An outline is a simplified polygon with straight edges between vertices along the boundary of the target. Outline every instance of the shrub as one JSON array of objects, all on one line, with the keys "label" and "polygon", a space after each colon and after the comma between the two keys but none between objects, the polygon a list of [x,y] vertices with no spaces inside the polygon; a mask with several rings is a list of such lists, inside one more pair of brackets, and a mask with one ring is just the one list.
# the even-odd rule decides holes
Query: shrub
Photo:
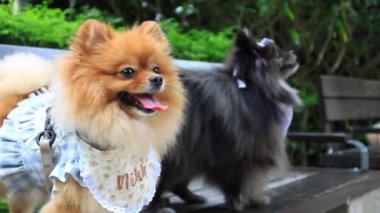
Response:
[{"label": "shrub", "polygon": [[70,38],[83,20],[79,20],[68,22],[65,18],[66,16],[65,11],[58,9],[50,9],[43,5],[37,5],[34,7],[28,7],[22,12],[16,15],[11,14],[11,6],[7,4],[1,4],[0,7],[0,30],[0,42],[3,43],[44,47],[65,48]]},{"label": "shrub", "polygon": [[177,58],[186,59],[205,61],[222,61],[227,53],[228,49],[230,48],[232,37],[234,36],[232,28],[226,28],[221,31],[216,33],[206,30],[201,30],[193,29],[185,33],[182,32],[178,23],[171,20],[168,20],[162,23],[162,25],[167,34],[167,36],[172,45],[174,49],[174,53]]},{"label": "shrub", "polygon": [[[107,22],[121,30],[125,28],[121,24],[120,18],[110,16],[109,14],[105,15],[98,9],[85,7],[83,12],[74,16],[73,20],[67,21],[69,10],[54,9],[48,8],[46,4],[37,5],[28,7],[19,14],[13,15],[9,4],[0,4],[0,39],[0,43],[57,48],[66,48],[69,42],[71,37],[82,23],[89,18],[93,18]],[[169,40],[173,46],[175,57],[183,59],[209,61],[222,61],[231,43],[231,39],[233,35],[231,28],[227,28],[217,33],[205,30],[191,30],[185,33],[181,31],[179,24],[172,20],[168,20],[161,23],[167,34]]]}]

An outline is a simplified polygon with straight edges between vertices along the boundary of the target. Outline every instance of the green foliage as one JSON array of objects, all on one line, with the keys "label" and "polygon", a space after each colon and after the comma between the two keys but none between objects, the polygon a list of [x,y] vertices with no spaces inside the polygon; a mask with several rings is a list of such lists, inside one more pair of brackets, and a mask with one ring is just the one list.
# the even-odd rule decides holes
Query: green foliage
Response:
[{"label": "green foliage", "polygon": [[68,21],[67,17],[71,10],[65,10],[48,8],[47,3],[39,5],[29,6],[20,13],[16,14],[12,14],[11,5],[9,4],[0,4],[0,30],[0,43],[2,43],[45,47],[60,48],[66,48],[75,32],[84,21],[90,18],[106,21],[114,25],[120,24],[121,20],[122,19],[110,16],[105,16],[97,9],[85,8],[87,12],[75,15],[72,21]]},{"label": "green foliage", "polygon": [[6,43],[24,45],[39,46],[63,48],[67,46],[68,41],[82,21],[67,22],[65,19],[66,12],[58,9],[49,9],[44,5],[37,5],[34,7],[28,7],[21,13],[14,15],[11,12],[11,6],[7,4],[1,4],[0,7],[0,30],[0,43]]},{"label": "green foliage", "polygon": [[[0,4],[0,39],[0,43],[59,48],[66,48],[71,38],[80,25],[86,20],[90,18],[104,21],[116,27],[121,31],[125,28],[121,22],[121,18],[115,17],[98,9],[85,6],[80,13],[75,14],[71,21],[66,20],[71,10],[50,9],[44,4],[26,8],[20,14],[12,15],[10,4]],[[169,40],[173,46],[175,57],[183,59],[210,61],[222,61],[224,58],[231,44],[231,40],[233,36],[232,28],[227,28],[217,33],[206,30],[191,30],[185,33],[181,31],[180,25],[176,22],[170,19],[163,22],[162,25],[167,34]]]},{"label": "green foliage", "polygon": [[8,211],[8,206],[5,200],[0,200],[0,213],[7,213]]},{"label": "green foliage", "polygon": [[[79,12],[80,13],[75,14],[74,18],[75,20],[81,22],[81,23],[88,19],[94,19],[103,21],[111,25],[112,25],[118,29],[121,30],[123,29],[122,22],[122,18],[114,16],[114,15],[106,11],[102,11],[98,8],[90,7],[88,5],[84,5],[86,6],[83,6]],[[68,11],[73,12],[69,10],[71,9],[66,9],[66,11]]]},{"label": "green foliage", "polygon": [[231,28],[227,28],[217,33],[214,33],[210,31],[193,29],[185,33],[181,32],[181,29],[178,23],[169,20],[162,23],[162,26],[166,33],[168,38],[172,45],[174,49],[174,54],[177,58],[186,59],[205,61],[219,61],[223,60],[231,44],[231,41],[233,36],[233,32]]}]

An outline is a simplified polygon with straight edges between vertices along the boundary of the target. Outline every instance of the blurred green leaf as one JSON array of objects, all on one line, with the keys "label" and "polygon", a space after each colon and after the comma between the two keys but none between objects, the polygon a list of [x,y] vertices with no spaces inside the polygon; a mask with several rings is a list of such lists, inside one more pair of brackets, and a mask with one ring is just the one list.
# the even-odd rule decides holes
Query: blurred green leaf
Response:
[{"label": "blurred green leaf", "polygon": [[287,2],[285,5],[284,11],[286,15],[291,21],[295,21],[295,16],[293,12],[289,6],[289,5]]},{"label": "blurred green leaf", "polygon": [[227,52],[230,47],[232,41],[233,33],[232,28],[227,28],[221,32],[215,33],[205,30],[192,29],[186,33],[181,32],[180,25],[172,20],[168,20],[161,23],[161,25],[165,31],[169,40],[172,45],[174,49],[174,56],[178,58],[205,61],[214,61],[221,62],[224,58]]},{"label": "blurred green leaf", "polygon": [[289,32],[293,41],[294,44],[296,45],[300,45],[300,33],[294,28],[292,29],[290,29]]},{"label": "blurred green leaf", "polygon": [[259,16],[262,17],[269,13],[271,10],[271,5],[272,5],[269,1],[265,0],[259,0]]},{"label": "blurred green leaf", "polygon": [[8,213],[9,212],[7,202],[4,200],[0,200],[0,213]]},{"label": "blurred green leaf", "polygon": [[348,36],[344,26],[341,20],[336,20],[336,25],[338,29],[339,33],[339,34],[343,42],[346,43],[348,42]]}]

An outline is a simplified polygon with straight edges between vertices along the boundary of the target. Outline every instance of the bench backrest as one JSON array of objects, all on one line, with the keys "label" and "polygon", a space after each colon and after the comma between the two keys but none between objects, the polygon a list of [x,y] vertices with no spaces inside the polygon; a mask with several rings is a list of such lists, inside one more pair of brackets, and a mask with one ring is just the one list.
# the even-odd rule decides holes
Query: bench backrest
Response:
[{"label": "bench backrest", "polygon": [[[67,50],[54,49],[48,48],[30,47],[26,46],[6,45],[0,44],[0,58],[1,60],[4,56],[12,54],[18,52],[30,52],[39,55],[48,59],[53,59],[53,60],[67,53]],[[181,60],[176,59],[175,62],[176,67],[180,70],[193,71],[208,71],[223,68],[223,64],[219,63],[201,62],[197,61]]]},{"label": "bench backrest", "polygon": [[[322,75],[320,78],[320,84],[319,84],[322,109],[323,114],[326,122],[340,121],[345,120],[370,119],[380,118],[380,81],[358,79],[356,78],[342,77],[326,75]],[[7,55],[18,52],[31,52],[49,59],[55,59],[64,54],[67,53],[67,50],[23,46],[9,45],[4,45],[0,44],[0,60]],[[183,60],[175,60],[175,64],[179,70],[200,71],[209,71],[222,68],[224,64]]]},{"label": "bench backrest", "polygon": [[322,111],[326,122],[330,122],[348,120],[367,120],[380,119],[380,81],[338,76],[322,75],[320,78],[320,92]]}]

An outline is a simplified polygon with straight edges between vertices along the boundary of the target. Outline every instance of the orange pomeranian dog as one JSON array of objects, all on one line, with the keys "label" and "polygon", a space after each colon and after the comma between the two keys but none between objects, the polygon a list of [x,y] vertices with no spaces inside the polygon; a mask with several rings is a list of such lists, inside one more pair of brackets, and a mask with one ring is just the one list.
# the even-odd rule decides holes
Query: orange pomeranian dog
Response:
[{"label": "orange pomeranian dog", "polygon": [[[156,183],[160,173],[160,158],[175,140],[176,135],[181,127],[185,102],[184,90],[172,60],[170,46],[160,27],[154,22],[149,21],[124,32],[117,32],[107,25],[94,20],[89,20],[80,27],[70,46],[70,52],[60,60],[59,66],[55,71],[50,62],[31,54],[17,54],[0,61],[0,88],[6,85],[7,92],[0,93],[0,97],[3,102],[0,108],[1,123],[0,134],[0,186],[4,187],[8,198],[11,212],[31,212],[36,203],[36,192],[48,191],[51,195],[47,204],[42,208],[40,212],[92,212],[138,212],[150,202],[155,192]],[[33,61],[35,70],[40,70],[31,76],[28,61]],[[19,66],[1,66],[13,60],[17,62]],[[20,91],[20,85],[26,88]],[[8,84],[3,80],[8,78]],[[9,82],[14,79],[13,84]]]}]

